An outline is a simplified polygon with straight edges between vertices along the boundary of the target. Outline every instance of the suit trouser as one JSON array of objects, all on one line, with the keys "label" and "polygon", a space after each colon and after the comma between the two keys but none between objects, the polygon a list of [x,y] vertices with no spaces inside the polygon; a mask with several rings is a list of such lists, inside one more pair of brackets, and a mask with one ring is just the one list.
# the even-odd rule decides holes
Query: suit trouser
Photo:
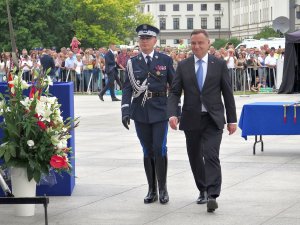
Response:
[{"label": "suit trouser", "polygon": [[[141,144],[143,148],[144,156],[144,162],[145,170],[149,186],[155,188],[155,186],[152,181],[153,177],[157,177],[159,189],[161,190],[166,188],[167,163],[167,149],[166,145],[167,141],[168,125],[168,121],[164,121],[151,124],[148,124],[135,121],[135,125],[137,134]],[[155,171],[156,175],[151,172],[151,171]]]},{"label": "suit trouser", "polygon": [[208,196],[215,197],[215,198],[220,195],[222,179],[221,171],[221,167],[219,157],[219,152],[222,136],[223,130],[218,128],[214,122],[208,114],[206,114],[201,116],[201,126],[199,130],[184,131],[186,138],[187,151],[191,167],[197,187],[199,191],[203,191],[207,190]]},{"label": "suit trouser", "polygon": [[115,98],[116,96],[115,97],[114,86],[114,82],[117,71],[115,70],[113,70],[107,74],[107,77],[108,79],[107,83],[104,87],[100,92],[100,95],[104,95],[105,93],[108,89],[110,90],[111,98]]}]

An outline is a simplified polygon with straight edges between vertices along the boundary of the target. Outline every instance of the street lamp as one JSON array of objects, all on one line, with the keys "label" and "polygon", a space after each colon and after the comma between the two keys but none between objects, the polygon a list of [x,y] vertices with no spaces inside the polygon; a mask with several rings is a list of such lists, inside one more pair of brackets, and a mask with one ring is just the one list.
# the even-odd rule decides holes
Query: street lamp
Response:
[{"label": "street lamp", "polygon": [[219,35],[219,39],[220,39],[221,27],[221,16],[223,16],[223,12],[224,8],[222,7],[220,7],[219,12],[219,25],[218,23],[219,27],[218,25],[219,30],[219,34],[217,35]]}]

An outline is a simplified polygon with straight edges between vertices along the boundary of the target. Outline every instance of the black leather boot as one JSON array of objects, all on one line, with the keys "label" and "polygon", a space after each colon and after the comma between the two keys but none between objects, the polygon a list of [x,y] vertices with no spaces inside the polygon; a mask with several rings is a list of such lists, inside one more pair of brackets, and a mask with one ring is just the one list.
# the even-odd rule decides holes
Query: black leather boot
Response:
[{"label": "black leather boot", "polygon": [[155,170],[155,166],[154,159],[149,157],[145,158],[144,159],[144,166],[146,174],[149,187],[148,192],[148,193],[144,199],[144,203],[147,204],[152,203],[156,201],[158,196],[157,195],[157,184]]},{"label": "black leather boot", "polygon": [[166,181],[167,171],[167,156],[157,156],[155,161],[155,165],[157,176],[158,183],[159,189],[159,200],[161,204],[166,204],[168,201],[169,203],[169,197],[167,189]]}]

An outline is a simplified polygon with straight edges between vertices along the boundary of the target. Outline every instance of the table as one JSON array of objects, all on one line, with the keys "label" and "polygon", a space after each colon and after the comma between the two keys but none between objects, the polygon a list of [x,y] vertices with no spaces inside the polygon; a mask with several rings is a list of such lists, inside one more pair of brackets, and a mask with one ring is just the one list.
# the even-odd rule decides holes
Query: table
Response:
[{"label": "table", "polygon": [[[37,195],[42,196],[46,194],[48,196],[70,196],[75,186],[75,135],[74,130],[70,132],[72,136],[68,141],[68,146],[72,147],[72,152],[70,160],[73,169],[71,176],[67,173],[62,173],[62,175],[56,174],[57,184],[51,186],[45,185],[41,185],[37,186]],[[51,87],[50,85],[49,91],[52,95],[57,97],[58,101],[61,106],[62,115],[64,120],[70,117],[74,118],[74,86],[73,82],[55,82]],[[0,93],[4,93],[7,89],[7,83],[0,83]],[[3,134],[2,130],[0,128],[0,139],[2,138]],[[23,93],[28,95],[29,90]],[[0,196],[3,193],[0,187]]]},{"label": "table", "polygon": [[[300,135],[300,107],[296,107],[296,119],[294,122],[294,102],[254,102],[256,103],[245,104],[242,110],[239,122],[239,126],[242,131],[242,135],[241,136],[247,140],[247,136],[255,135],[255,142],[253,148],[253,154],[255,154],[255,148],[257,143],[261,143],[261,151],[263,151],[263,144],[262,135]],[[286,107],[286,121],[284,121],[284,109],[283,105],[290,105]],[[260,137],[259,141],[257,138],[258,134]]]}]

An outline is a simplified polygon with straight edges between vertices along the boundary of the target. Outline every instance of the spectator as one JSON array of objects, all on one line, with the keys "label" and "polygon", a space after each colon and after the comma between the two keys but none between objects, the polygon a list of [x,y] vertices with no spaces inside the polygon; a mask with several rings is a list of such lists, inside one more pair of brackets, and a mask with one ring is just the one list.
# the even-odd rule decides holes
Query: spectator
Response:
[{"label": "spectator", "polygon": [[78,49],[81,44],[75,35],[72,39],[71,44],[70,42],[70,46],[72,50],[73,52],[76,47]]}]

